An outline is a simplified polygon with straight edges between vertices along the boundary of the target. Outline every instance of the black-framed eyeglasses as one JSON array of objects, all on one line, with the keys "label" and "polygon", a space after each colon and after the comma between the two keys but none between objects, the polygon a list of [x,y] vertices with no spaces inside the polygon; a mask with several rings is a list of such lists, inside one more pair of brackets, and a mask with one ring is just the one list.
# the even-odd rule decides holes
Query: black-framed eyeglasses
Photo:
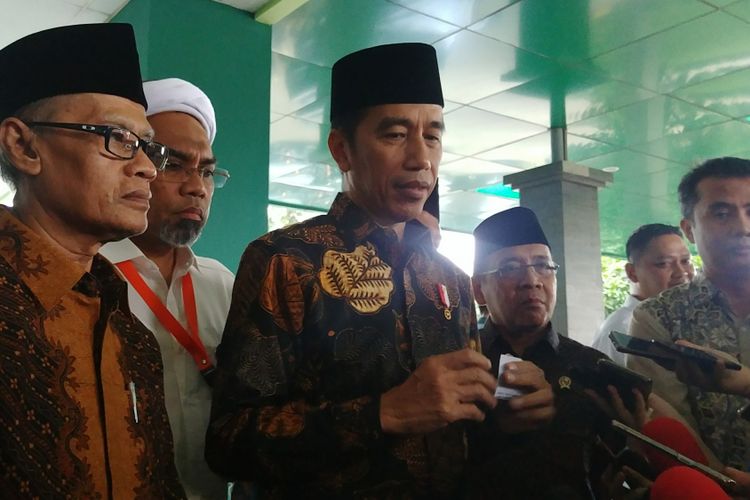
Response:
[{"label": "black-framed eyeglasses", "polygon": [[175,156],[168,159],[163,170],[158,174],[160,179],[169,182],[186,182],[196,171],[204,184],[204,185],[218,189],[223,187],[227,182],[230,177],[228,170],[211,165],[201,165],[197,167],[192,167],[187,165]]},{"label": "black-framed eyeglasses", "polygon": [[131,159],[135,157],[139,148],[143,150],[159,172],[163,170],[169,157],[168,148],[162,144],[140,138],[137,134],[125,128],[112,126],[74,123],[48,122],[26,122],[29,127],[45,127],[79,131],[103,136],[105,140],[105,150],[117,157],[123,159]]},{"label": "black-framed eyeglasses", "polygon": [[488,275],[493,274],[499,277],[514,279],[521,279],[526,275],[527,269],[531,268],[535,273],[541,277],[550,277],[556,274],[560,267],[558,264],[550,261],[546,261],[525,265],[515,262],[508,263],[498,268],[481,274],[484,275]]}]

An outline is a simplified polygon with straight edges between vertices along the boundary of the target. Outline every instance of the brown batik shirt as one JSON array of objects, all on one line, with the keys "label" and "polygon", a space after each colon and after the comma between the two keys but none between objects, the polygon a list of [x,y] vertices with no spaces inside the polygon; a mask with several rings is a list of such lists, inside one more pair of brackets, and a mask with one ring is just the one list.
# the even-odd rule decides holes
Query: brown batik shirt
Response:
[{"label": "brown batik shirt", "polygon": [[[0,495],[4,498],[184,498],[173,462],[172,440],[163,399],[162,368],[158,345],[149,331],[130,315],[127,305],[127,287],[107,261],[95,256],[90,273],[67,258],[15,218],[7,208],[0,205]],[[133,410],[135,399],[138,421]]]},{"label": "brown batik shirt", "polygon": [[476,323],[468,276],[434,250],[425,227],[409,222],[401,244],[392,230],[379,227],[345,195],[339,194],[328,214],[273,232],[248,245],[240,264],[226,327],[217,355],[218,373],[206,450],[210,465],[231,478],[255,481],[263,497],[394,498],[451,496],[463,469],[466,451],[463,424],[456,424],[436,433],[406,436],[385,435],[380,428],[379,395],[404,382],[424,358],[470,346],[477,349]]}]

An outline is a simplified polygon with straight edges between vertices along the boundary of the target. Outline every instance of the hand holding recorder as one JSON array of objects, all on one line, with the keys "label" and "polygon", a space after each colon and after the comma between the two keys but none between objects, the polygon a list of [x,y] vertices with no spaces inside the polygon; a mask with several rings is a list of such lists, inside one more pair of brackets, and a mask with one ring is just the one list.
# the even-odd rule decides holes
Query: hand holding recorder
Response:
[{"label": "hand holding recorder", "polygon": [[736,360],[728,353],[697,345],[684,340],[678,340],[675,344],[706,353],[718,359],[710,370],[703,370],[690,363],[678,362],[675,370],[678,377],[683,383],[699,387],[705,390],[750,397],[750,368],[740,365],[739,369],[731,368],[726,364],[737,365]]},{"label": "hand holding recorder", "polygon": [[716,355],[720,351],[708,350],[681,340],[676,343],[663,342],[655,339],[642,339],[611,330],[609,337],[617,351],[629,354],[650,358],[658,364],[668,370],[675,371],[679,363],[685,364],[689,363],[696,367],[709,372],[719,365],[728,370],[740,371],[743,367],[726,353],[721,353],[721,357]]}]

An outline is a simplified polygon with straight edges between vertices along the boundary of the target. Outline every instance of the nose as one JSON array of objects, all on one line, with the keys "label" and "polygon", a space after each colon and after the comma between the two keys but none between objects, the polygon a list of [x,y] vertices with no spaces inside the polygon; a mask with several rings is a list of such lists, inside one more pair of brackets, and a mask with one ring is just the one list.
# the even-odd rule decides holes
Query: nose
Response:
[{"label": "nose", "polygon": [[692,273],[693,267],[691,262],[684,262],[676,261],[672,267],[672,274],[673,278],[678,279],[683,278],[688,278]]},{"label": "nose", "polygon": [[742,232],[743,236],[750,236],[750,213],[744,210],[740,210],[740,225]]},{"label": "nose", "polygon": [[540,288],[542,285],[542,281],[541,277],[532,266],[523,268],[523,273],[519,281],[519,286],[522,288]]},{"label": "nose", "polygon": [[425,140],[420,134],[410,134],[408,139],[407,148],[407,168],[414,170],[428,170],[433,168],[432,162],[429,154],[429,150]]},{"label": "nose", "polygon": [[208,194],[208,189],[202,175],[202,171],[198,168],[193,168],[188,171],[187,178],[180,186],[180,190],[183,195],[201,198],[205,198]]},{"label": "nose", "polygon": [[145,178],[149,182],[153,181],[157,175],[157,171],[155,166],[153,163],[143,151],[144,150],[139,150],[135,157],[131,160],[129,165],[130,175],[132,175]]}]

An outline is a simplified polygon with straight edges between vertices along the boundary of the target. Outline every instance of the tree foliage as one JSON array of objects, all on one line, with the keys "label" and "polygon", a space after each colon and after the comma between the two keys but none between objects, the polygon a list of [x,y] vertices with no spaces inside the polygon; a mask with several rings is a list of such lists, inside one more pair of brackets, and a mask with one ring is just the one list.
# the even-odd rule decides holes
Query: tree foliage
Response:
[{"label": "tree foliage", "polygon": [[605,316],[607,316],[617,309],[622,306],[629,292],[629,281],[625,272],[625,265],[627,261],[624,259],[606,256],[602,256],[602,273]]}]

